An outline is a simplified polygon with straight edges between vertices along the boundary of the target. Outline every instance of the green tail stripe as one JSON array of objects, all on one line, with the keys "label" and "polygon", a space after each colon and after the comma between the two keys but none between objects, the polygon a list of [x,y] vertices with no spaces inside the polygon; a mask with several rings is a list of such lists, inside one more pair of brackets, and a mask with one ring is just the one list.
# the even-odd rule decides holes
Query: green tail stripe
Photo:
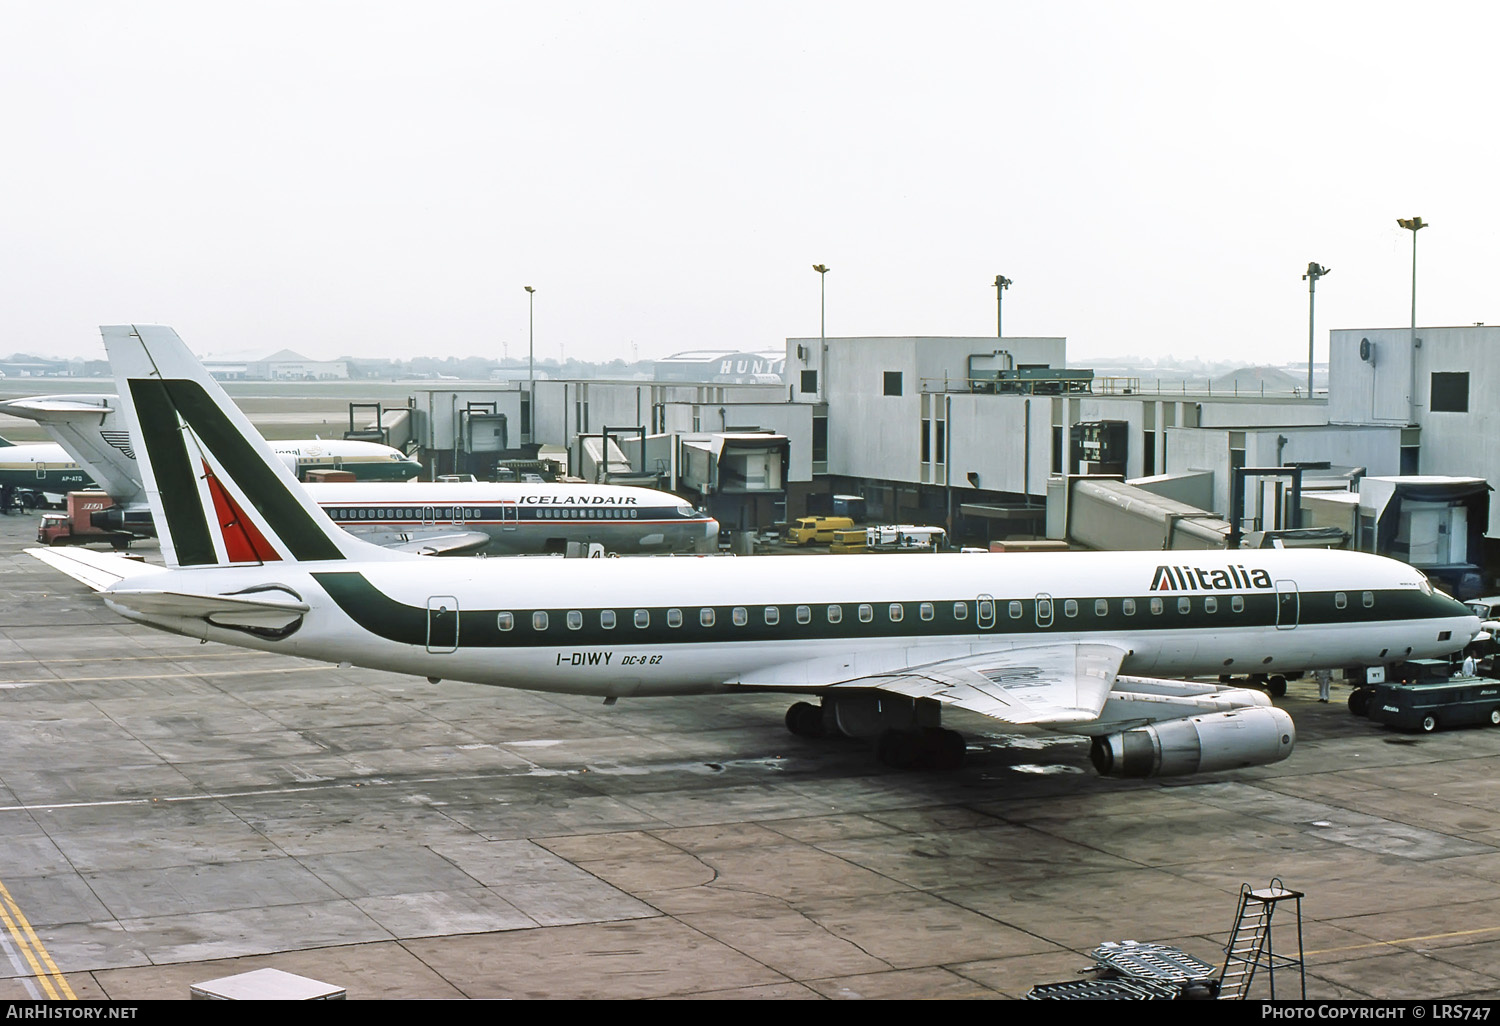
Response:
[{"label": "green tail stripe", "polygon": [[133,378],[129,383],[131,395],[166,517],[178,564],[184,566],[214,564],[218,562],[207,520],[199,498],[197,482],[198,474],[189,458],[178,420],[163,381]]},{"label": "green tail stripe", "polygon": [[325,530],[286,488],[279,476],[266,463],[198,382],[190,380],[170,380],[161,382],[172,404],[266,521],[270,529],[291,551],[298,561],[337,560],[345,557],[329,535],[333,528],[330,521]]}]

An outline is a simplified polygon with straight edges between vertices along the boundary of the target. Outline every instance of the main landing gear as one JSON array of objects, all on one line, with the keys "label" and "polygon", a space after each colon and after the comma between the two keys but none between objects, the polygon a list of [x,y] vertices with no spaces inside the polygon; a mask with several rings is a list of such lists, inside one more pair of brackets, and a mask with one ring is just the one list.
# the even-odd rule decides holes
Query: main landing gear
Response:
[{"label": "main landing gear", "polygon": [[960,733],[940,727],[940,704],[929,699],[914,700],[880,694],[853,693],[846,695],[824,697],[820,706],[798,701],[786,713],[787,730],[798,736],[812,738],[843,736],[873,740],[877,759],[881,764],[898,769],[923,769],[954,770],[963,766],[966,744]]},{"label": "main landing gear", "polygon": [[[1288,678],[1282,674],[1251,673],[1243,679],[1244,686],[1264,690],[1273,698],[1281,698],[1286,695]],[[1232,685],[1235,681],[1231,675],[1226,674],[1219,677],[1219,683],[1226,685]],[[1300,672],[1292,675],[1300,678]]]}]

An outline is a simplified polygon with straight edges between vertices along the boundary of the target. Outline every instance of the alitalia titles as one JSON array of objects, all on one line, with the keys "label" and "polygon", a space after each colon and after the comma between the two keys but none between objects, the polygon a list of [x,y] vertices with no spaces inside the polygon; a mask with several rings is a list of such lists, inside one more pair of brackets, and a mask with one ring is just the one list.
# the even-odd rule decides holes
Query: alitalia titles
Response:
[{"label": "alitalia titles", "polygon": [[1242,565],[1228,565],[1222,568],[1208,568],[1185,565],[1174,566],[1160,565],[1156,569],[1149,591],[1155,592],[1264,589],[1269,590],[1275,586],[1268,572],[1262,569],[1248,569]]}]

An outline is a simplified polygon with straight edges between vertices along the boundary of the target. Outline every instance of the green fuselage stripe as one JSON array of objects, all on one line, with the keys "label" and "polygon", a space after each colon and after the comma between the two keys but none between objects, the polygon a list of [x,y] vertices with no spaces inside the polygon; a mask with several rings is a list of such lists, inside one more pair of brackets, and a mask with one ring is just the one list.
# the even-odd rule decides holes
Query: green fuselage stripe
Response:
[{"label": "green fuselage stripe", "polygon": [[[778,623],[766,624],[763,605],[743,606],[747,623],[734,624],[734,605],[614,608],[615,627],[600,626],[600,607],[497,610],[461,610],[457,643],[460,648],[526,648],[727,643],[769,641],[912,639],[970,635],[1026,635],[1033,638],[1050,634],[1218,630],[1276,626],[1278,595],[1269,592],[1243,594],[1244,610],[1234,612],[1229,594],[1215,596],[1217,611],[1208,613],[1203,594],[1137,596],[1134,614],[1126,615],[1121,597],[1104,598],[1105,612],[1097,612],[1094,599],[1077,599],[1075,614],[1066,615],[1067,599],[1053,598],[1050,626],[1038,625],[1036,599],[993,600],[994,621],[977,619],[980,604],[974,596],[901,602],[901,620],[890,619],[891,602],[871,602],[871,620],[860,621],[860,603],[838,603],[842,619],[829,623],[827,603],[806,603],[808,623],[797,622],[797,603],[777,603]],[[1302,592],[1298,597],[1298,626],[1345,625],[1463,615],[1450,608],[1446,600],[1406,590],[1370,591],[1371,606],[1363,605],[1364,592]],[[325,572],[312,575],[348,616],[370,633],[400,644],[426,645],[429,638],[428,609],[395,601],[356,572]],[[547,630],[535,630],[532,617],[539,612],[547,614]],[[650,625],[635,627],[636,608],[645,608]],[[699,618],[704,607],[713,609],[713,624],[705,627]],[[498,622],[501,612],[510,614],[512,629],[502,630]],[[673,607],[681,614],[680,627],[668,626]],[[580,614],[581,627],[569,629],[568,614]],[[1152,614],[1152,598],[1161,598],[1162,612]],[[923,605],[931,605],[931,619],[922,619]],[[1188,599],[1186,611],[1178,611],[1181,598]],[[1017,602],[1020,616],[1010,615]]]}]

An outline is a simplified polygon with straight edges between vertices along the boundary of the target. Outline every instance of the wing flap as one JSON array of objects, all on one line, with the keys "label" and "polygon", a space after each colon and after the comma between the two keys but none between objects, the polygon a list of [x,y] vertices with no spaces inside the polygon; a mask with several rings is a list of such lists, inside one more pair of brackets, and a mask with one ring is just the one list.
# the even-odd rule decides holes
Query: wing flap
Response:
[{"label": "wing flap", "polygon": [[865,676],[833,683],[831,689],[876,689],[913,698],[926,698],[1010,723],[1044,726],[1068,726],[1097,720],[1109,696],[1127,650],[1113,645],[1090,643],[1026,646],[950,659],[883,674]]}]

